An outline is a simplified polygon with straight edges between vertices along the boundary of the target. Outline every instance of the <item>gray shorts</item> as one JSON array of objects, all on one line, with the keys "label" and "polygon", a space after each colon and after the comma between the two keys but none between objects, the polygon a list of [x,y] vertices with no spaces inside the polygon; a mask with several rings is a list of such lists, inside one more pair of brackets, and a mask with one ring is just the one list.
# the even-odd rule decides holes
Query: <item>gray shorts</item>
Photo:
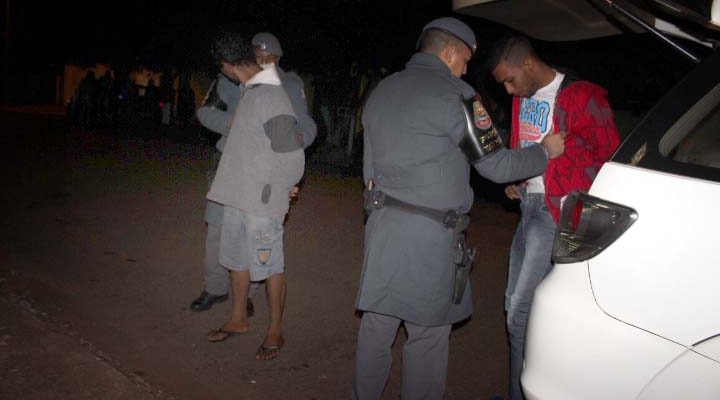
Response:
[{"label": "gray shorts", "polygon": [[260,217],[247,214],[233,207],[225,206],[221,231],[219,258],[220,264],[231,270],[241,271],[250,270],[250,281],[261,281],[275,274],[284,272],[283,236],[284,232],[283,225],[284,217]]}]

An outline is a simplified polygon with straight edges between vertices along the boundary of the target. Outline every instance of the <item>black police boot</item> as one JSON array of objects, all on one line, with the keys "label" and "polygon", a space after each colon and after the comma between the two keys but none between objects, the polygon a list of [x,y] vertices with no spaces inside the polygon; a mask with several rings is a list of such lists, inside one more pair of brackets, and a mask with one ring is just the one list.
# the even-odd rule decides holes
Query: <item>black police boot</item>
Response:
[{"label": "black police boot", "polygon": [[204,290],[203,291],[200,296],[191,303],[190,309],[196,311],[204,311],[209,309],[216,303],[220,303],[226,301],[228,298],[228,294],[221,295],[217,296],[211,294]]},{"label": "black police boot", "polygon": [[247,314],[248,318],[253,316],[254,314],[254,305],[251,298],[248,298],[247,301],[247,307],[246,305]]}]

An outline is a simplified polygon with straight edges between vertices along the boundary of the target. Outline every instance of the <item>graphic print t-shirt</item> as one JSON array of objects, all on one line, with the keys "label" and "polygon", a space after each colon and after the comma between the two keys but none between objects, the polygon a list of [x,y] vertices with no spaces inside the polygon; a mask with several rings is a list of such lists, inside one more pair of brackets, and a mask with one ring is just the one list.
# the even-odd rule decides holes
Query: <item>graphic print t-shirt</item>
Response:
[{"label": "graphic print t-shirt", "polygon": [[[556,75],[552,82],[538,90],[533,97],[520,99],[519,122],[519,147],[523,148],[540,143],[547,133],[552,132],[552,125],[555,101],[557,92],[565,75],[556,71]],[[544,193],[545,189],[542,175],[526,180],[528,193]]]}]

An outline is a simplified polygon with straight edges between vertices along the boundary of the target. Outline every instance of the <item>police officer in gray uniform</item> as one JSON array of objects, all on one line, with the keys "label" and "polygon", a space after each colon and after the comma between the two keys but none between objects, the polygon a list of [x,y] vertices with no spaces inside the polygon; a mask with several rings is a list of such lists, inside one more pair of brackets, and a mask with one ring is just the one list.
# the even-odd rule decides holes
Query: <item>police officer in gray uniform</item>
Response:
[{"label": "police officer in gray uniform", "polygon": [[[234,82],[220,72],[208,91],[202,106],[197,110],[197,116],[200,123],[206,128],[221,135],[215,146],[216,150],[212,157],[210,167],[208,171],[208,186],[212,183],[229,131],[233,115],[242,93],[243,85]],[[190,307],[195,311],[204,311],[212,307],[214,303],[222,302],[228,299],[229,284],[228,271],[219,262],[219,242],[224,209],[223,205],[210,200],[206,200],[205,220],[207,224],[207,231],[205,245],[205,254],[203,262],[203,275],[205,283],[204,289],[198,298],[193,301]],[[253,302],[248,302],[248,314],[254,312]]]},{"label": "police officer in gray uniform", "polygon": [[257,62],[261,67],[266,68],[271,64],[275,66],[279,76],[291,102],[294,111],[297,117],[298,128],[302,133],[305,148],[309,147],[316,138],[317,131],[317,127],[315,123],[308,113],[307,101],[304,89],[304,83],[300,77],[295,73],[291,71],[287,72],[280,68],[279,61],[283,54],[279,40],[273,34],[266,32],[262,32],[255,35],[252,40],[253,45]]},{"label": "police officer in gray uniform", "polygon": [[476,48],[475,33],[466,25],[455,18],[440,18],[427,23],[419,40],[419,52],[413,55],[404,70],[383,80],[369,97],[363,114],[364,136],[364,179],[367,186],[366,209],[370,213],[365,230],[364,264],[356,307],[363,312],[358,338],[352,396],[355,400],[379,399],[387,381],[392,360],[391,349],[400,323],[404,323],[408,336],[403,351],[402,374],[402,399],[440,399],[444,394],[448,360],[449,335],[452,324],[469,317],[472,311],[472,298],[467,277],[475,252],[467,247],[462,233],[469,220],[467,215],[473,200],[473,192],[469,184],[470,164],[483,176],[497,182],[508,182],[543,173],[548,159],[560,155],[564,149],[563,137],[551,135],[540,145],[518,150],[508,150],[504,148],[480,99],[472,88],[460,79]]},{"label": "police officer in gray uniform", "polygon": [[[283,71],[278,64],[283,52],[279,41],[272,33],[262,32],[255,35],[252,40],[257,63],[264,68],[274,64],[297,117],[298,130],[302,133],[304,148],[310,147],[316,137],[317,129],[315,121],[309,116],[303,81],[296,73]],[[197,311],[209,310],[213,304],[227,300],[229,287],[228,271],[218,261],[220,230],[223,214],[223,205],[207,200],[205,218],[208,225],[204,263],[204,274],[205,288],[199,297],[192,302],[191,309]],[[233,82],[223,74],[219,74],[213,88],[209,92],[204,104],[197,112],[198,119],[203,126],[222,135],[216,145],[218,151],[213,158],[211,170],[212,175],[217,167],[230,127],[230,123],[242,93],[243,85]],[[248,293],[247,312],[250,317],[254,312],[254,306],[250,299],[259,285],[253,282]]]}]

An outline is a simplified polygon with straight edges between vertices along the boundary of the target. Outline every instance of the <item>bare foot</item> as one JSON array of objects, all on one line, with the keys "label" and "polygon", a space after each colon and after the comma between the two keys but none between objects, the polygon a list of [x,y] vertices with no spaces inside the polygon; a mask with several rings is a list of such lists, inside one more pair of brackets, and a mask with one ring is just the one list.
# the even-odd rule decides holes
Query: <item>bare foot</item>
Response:
[{"label": "bare foot", "polygon": [[259,360],[270,360],[276,358],[279,354],[280,349],[284,346],[284,338],[281,336],[272,337],[274,336],[267,336],[262,345],[258,349],[256,353],[255,358]]},{"label": "bare foot", "polygon": [[233,336],[244,334],[249,331],[249,324],[232,323],[232,321],[227,323],[223,326],[221,328],[210,331],[207,335],[208,341],[213,342],[218,342],[223,341]]}]

